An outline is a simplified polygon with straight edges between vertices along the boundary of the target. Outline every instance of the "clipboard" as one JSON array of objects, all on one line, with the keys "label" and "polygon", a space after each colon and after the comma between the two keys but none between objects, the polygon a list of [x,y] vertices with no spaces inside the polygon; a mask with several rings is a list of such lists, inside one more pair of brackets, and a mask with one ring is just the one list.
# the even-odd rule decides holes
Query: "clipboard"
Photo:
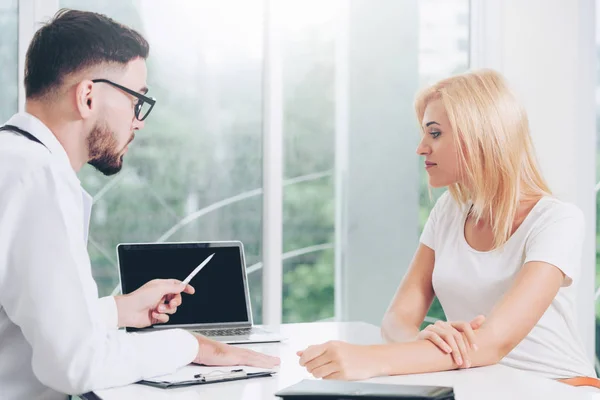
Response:
[{"label": "clipboard", "polygon": [[135,383],[165,389],[187,387],[187,386],[207,384],[232,381],[271,376],[277,372],[274,370],[261,370],[250,367],[233,369],[221,367],[217,368],[194,366],[186,366],[175,373],[142,380]]}]

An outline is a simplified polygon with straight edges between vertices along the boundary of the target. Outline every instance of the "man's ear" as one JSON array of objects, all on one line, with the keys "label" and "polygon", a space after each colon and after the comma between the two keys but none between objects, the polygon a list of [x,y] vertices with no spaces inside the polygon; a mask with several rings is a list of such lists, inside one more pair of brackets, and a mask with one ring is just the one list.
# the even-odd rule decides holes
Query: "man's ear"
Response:
[{"label": "man's ear", "polygon": [[75,97],[76,107],[82,119],[87,119],[95,112],[97,88],[94,92],[94,83],[90,80],[83,80],[76,86],[75,91]]}]

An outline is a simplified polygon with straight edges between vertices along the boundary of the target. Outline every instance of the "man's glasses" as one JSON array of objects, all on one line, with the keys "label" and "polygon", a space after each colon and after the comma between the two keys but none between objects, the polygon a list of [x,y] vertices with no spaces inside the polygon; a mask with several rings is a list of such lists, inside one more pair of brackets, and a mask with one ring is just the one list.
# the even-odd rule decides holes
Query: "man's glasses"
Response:
[{"label": "man's glasses", "polygon": [[156,102],[156,99],[144,95],[118,84],[106,79],[95,79],[91,81],[95,83],[100,82],[107,83],[137,98],[138,100],[134,108],[136,120],[142,121],[146,119],[150,113]]}]

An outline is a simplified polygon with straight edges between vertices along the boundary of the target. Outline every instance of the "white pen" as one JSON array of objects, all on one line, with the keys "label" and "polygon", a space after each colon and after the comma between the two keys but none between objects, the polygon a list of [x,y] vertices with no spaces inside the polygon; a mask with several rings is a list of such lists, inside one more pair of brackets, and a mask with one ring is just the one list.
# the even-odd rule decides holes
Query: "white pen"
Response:
[{"label": "white pen", "polygon": [[213,253],[207,258],[197,267],[188,275],[182,283],[183,286],[186,286],[203,267],[205,267],[215,254],[216,253]]}]

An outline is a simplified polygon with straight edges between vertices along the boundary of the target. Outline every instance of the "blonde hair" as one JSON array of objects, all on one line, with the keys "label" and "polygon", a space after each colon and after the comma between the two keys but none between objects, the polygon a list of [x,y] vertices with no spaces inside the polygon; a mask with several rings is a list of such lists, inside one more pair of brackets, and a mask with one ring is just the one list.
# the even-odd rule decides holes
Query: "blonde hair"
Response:
[{"label": "blonde hair", "polygon": [[485,216],[489,218],[494,236],[493,249],[498,248],[505,244],[511,235],[513,223],[521,196],[551,195],[551,192],[541,174],[536,160],[525,110],[509,89],[504,79],[498,72],[491,70],[477,70],[445,79],[420,92],[416,97],[415,108],[419,124],[422,128],[424,112],[429,102],[439,99],[444,107],[452,129],[458,155],[461,179],[449,186],[449,192],[459,204],[468,205],[469,201],[473,204],[471,211],[477,222]]}]

